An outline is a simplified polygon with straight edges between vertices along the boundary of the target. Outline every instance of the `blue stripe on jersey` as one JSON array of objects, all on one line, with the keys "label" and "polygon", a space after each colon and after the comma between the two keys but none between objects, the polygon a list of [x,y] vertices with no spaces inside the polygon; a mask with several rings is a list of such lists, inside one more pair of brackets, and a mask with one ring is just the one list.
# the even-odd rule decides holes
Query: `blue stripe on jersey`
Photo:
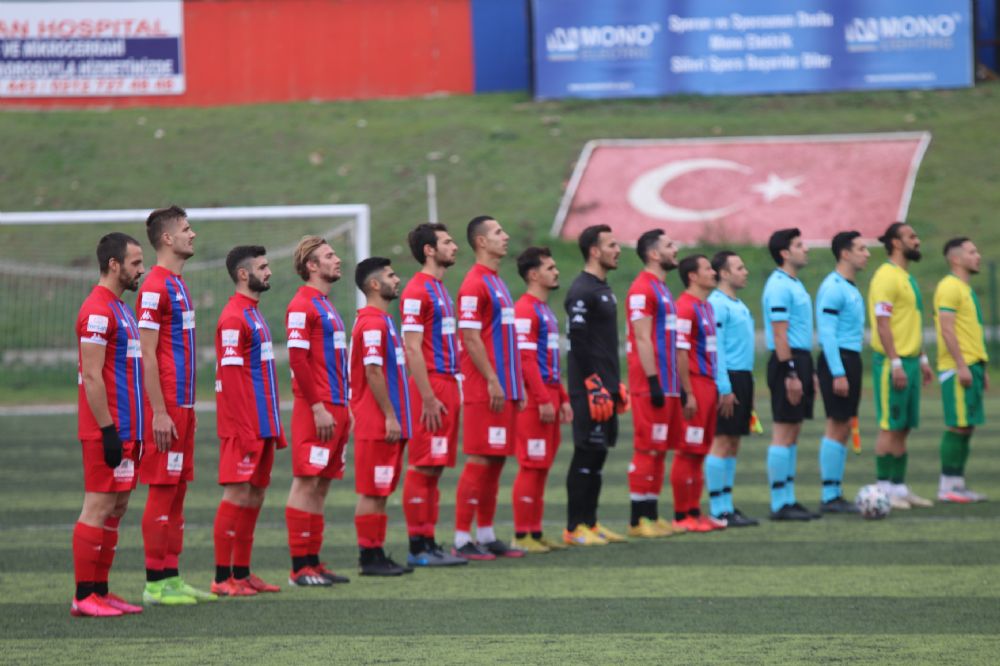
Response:
[{"label": "blue stripe on jersey", "polygon": [[[183,330],[183,311],[193,309],[191,303],[189,295],[181,282],[173,277],[168,277],[165,282],[169,304],[171,311],[171,329],[169,333],[174,360],[176,379],[176,393],[175,398],[178,405],[190,405],[194,403],[194,342],[194,329]],[[191,345],[192,357],[192,362],[188,363],[185,358],[185,336]],[[178,303],[183,306],[178,309]]]},{"label": "blue stripe on jersey", "polygon": [[390,316],[384,315],[388,333],[387,357],[391,352],[391,359],[387,359],[384,366],[389,398],[397,418],[403,428],[403,436],[407,438],[411,430],[409,398],[406,383],[405,368],[396,361],[401,348],[399,340],[395,330],[393,321]]},{"label": "blue stripe on jersey", "polygon": [[676,332],[674,328],[668,329],[668,319],[670,315],[676,315],[676,309],[671,293],[666,285],[657,280],[649,280],[657,297],[656,310],[653,326],[656,339],[655,350],[657,367],[661,379],[664,383],[664,392],[669,395],[676,395],[680,393],[679,377],[677,370]]},{"label": "blue stripe on jersey", "polygon": [[[118,302],[110,301],[109,304],[116,319],[116,342],[114,366],[117,417],[119,437],[124,441],[140,439],[139,431],[143,423],[143,414],[141,357],[127,358],[129,338],[139,340],[138,328],[129,308]],[[133,373],[132,384],[129,383],[128,374],[130,364]],[[134,405],[136,413],[136,423],[132,418],[132,409]]]},{"label": "blue stripe on jersey", "polygon": [[549,321],[547,315],[548,307],[543,303],[535,303],[533,306],[538,323],[538,330],[536,348],[536,357],[541,376],[544,383],[549,384],[554,383],[552,377],[554,371],[558,378],[558,356],[556,356],[555,368],[551,367],[548,345],[549,325]]},{"label": "blue stripe on jersey", "polygon": [[695,341],[696,357],[698,364],[699,372],[703,375],[714,377],[715,353],[707,350],[707,338],[710,333],[714,335],[714,322],[710,306],[706,303],[695,303],[694,307],[696,331]]},{"label": "blue stripe on jersey", "polygon": [[[434,356],[434,370],[439,373],[453,375],[457,373],[457,351],[455,341],[455,335],[443,336],[443,318],[448,317],[454,318],[453,304],[442,283],[435,280],[428,280],[424,283],[429,295],[433,310],[433,329],[431,339]],[[447,359],[445,355],[447,345]]]},{"label": "blue stripe on jersey", "polygon": [[346,332],[343,322],[336,310],[325,296],[317,296],[310,300],[318,313],[323,329],[323,351],[328,382],[331,392],[331,402],[336,405],[346,405],[348,398],[348,361],[346,351],[342,349],[338,351],[335,345],[335,332]]},{"label": "blue stripe on jersey", "polygon": [[493,330],[494,357],[497,373],[507,400],[519,400],[523,399],[521,381],[520,357],[516,347],[516,337],[513,324],[502,324],[502,309],[506,307],[513,310],[514,302],[505,284],[497,276],[483,275],[491,297],[493,310],[493,320],[490,325]]},{"label": "blue stripe on jersey", "polygon": [[[271,427],[271,416],[275,424],[279,423],[273,368],[273,361],[262,361],[262,343],[270,341],[270,335],[266,325],[256,308],[246,308],[243,313],[250,327],[252,344],[250,352],[250,368],[257,414],[260,436],[266,438],[277,437],[277,432]],[[263,363],[268,363],[267,373],[270,384],[270,390],[273,408],[269,410],[265,393]]]}]

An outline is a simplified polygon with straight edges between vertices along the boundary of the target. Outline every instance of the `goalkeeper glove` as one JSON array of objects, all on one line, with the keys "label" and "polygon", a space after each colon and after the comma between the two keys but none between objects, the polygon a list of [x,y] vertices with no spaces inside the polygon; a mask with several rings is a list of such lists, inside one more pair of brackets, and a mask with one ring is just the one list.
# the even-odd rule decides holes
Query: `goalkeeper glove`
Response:
[{"label": "goalkeeper glove", "polygon": [[618,414],[622,414],[628,412],[631,406],[630,395],[629,391],[624,382],[620,383],[620,384],[616,402],[616,410]]},{"label": "goalkeeper glove", "polygon": [[604,386],[600,377],[595,373],[585,379],[585,387],[588,392],[588,403],[591,420],[595,422],[603,422],[611,419],[614,413],[614,402],[609,392]]},{"label": "goalkeeper glove", "polygon": [[647,375],[647,379],[649,387],[651,404],[657,408],[662,408],[665,404],[665,396],[659,381],[658,375]]},{"label": "goalkeeper glove", "polygon": [[106,464],[109,468],[114,469],[118,467],[122,460],[123,454],[123,445],[120,439],[115,425],[112,424],[101,429],[103,443],[104,459]]}]

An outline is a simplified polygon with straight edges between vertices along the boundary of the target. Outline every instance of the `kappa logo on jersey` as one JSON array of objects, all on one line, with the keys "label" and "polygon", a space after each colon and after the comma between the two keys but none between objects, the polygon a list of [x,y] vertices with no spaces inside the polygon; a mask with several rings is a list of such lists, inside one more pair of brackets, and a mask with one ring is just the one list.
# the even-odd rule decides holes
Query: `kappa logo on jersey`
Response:
[{"label": "kappa logo on jersey", "polygon": [[148,309],[156,309],[159,303],[160,295],[158,292],[144,292],[141,299],[141,308]]},{"label": "kappa logo on jersey", "polygon": [[288,312],[287,327],[290,329],[304,329],[306,326],[306,312]]},{"label": "kappa logo on jersey", "polygon": [[403,320],[404,325],[416,324],[420,323],[417,317],[413,315],[406,315]]},{"label": "kappa logo on jersey", "polygon": [[363,342],[366,347],[380,346],[382,342],[382,332],[379,330],[368,330],[363,332]]},{"label": "kappa logo on jersey", "polygon": [[291,340],[296,339],[294,340],[299,340],[303,339],[301,333],[297,330],[291,330],[291,331],[288,336],[288,339]]},{"label": "kappa logo on jersey", "polygon": [[418,299],[405,299],[403,305],[403,315],[419,315],[421,310],[421,301]]},{"label": "kappa logo on jersey", "polygon": [[239,343],[239,329],[222,329],[221,334],[221,341],[223,346],[228,347],[236,347]]},{"label": "kappa logo on jersey", "polygon": [[223,355],[225,357],[235,357],[239,356],[239,355],[235,348],[231,347],[225,347]]},{"label": "kappa logo on jersey", "polygon": [[497,427],[491,426],[488,430],[488,444],[492,446],[502,446],[506,445],[507,439],[506,427]]},{"label": "kappa logo on jersey", "polygon": [[366,356],[376,356],[381,357],[380,351],[378,347],[371,346],[366,348]]},{"label": "kappa logo on jersey", "polygon": [[88,316],[87,332],[102,334],[106,333],[110,319],[106,316],[93,314]]},{"label": "kappa logo on jersey", "polygon": [[152,318],[153,319],[148,310],[144,310],[143,313],[140,318],[143,321],[152,321]]},{"label": "kappa logo on jersey", "polygon": [[177,293],[175,300],[175,301],[179,302],[183,302],[184,298],[183,294],[179,293]]}]

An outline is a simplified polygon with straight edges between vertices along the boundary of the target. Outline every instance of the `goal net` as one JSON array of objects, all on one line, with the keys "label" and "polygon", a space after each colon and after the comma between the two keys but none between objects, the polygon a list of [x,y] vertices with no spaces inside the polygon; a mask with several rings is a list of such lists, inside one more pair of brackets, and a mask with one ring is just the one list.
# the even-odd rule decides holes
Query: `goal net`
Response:
[{"label": "goal net", "polygon": [[[67,398],[75,388],[77,353],[73,328],[77,311],[99,276],[95,251],[98,238],[114,230],[130,234],[142,243],[147,272],[155,263],[155,254],[146,237],[145,220],[150,210],[102,210],[96,211],[0,213],[0,389],[9,400],[23,394],[26,401]],[[184,275],[196,304],[199,357],[199,400],[210,400],[214,359],[213,336],[218,315],[234,289],[225,267],[225,256],[233,246],[245,244],[265,245],[272,271],[271,289],[262,296],[261,309],[278,340],[284,339],[283,318],[288,301],[302,282],[291,263],[294,249],[301,237],[310,233],[324,237],[343,260],[343,278],[332,286],[331,297],[347,323],[353,320],[359,294],[353,283],[353,265],[370,254],[370,207],[359,205],[282,206],[186,209],[195,233],[195,256],[186,263]],[[122,297],[134,310],[136,293],[126,292]],[[287,371],[279,374],[287,384]],[[285,346],[276,345],[276,356]]]}]

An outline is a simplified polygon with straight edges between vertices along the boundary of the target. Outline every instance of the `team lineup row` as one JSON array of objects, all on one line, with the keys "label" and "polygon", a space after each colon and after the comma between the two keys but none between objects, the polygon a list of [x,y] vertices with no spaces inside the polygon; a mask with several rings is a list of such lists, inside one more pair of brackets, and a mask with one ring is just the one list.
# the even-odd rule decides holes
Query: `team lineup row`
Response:
[{"label": "team lineup row", "polygon": [[[305,236],[294,251],[294,268],[304,283],[288,305],[285,323],[294,398],[291,429],[293,481],[285,509],[293,586],[325,586],[348,581],[320,562],[324,502],[331,480],[343,477],[348,437],[354,431],[355,522],[361,575],[399,576],[421,566],[445,566],[626,540],[597,520],[604,461],[617,440],[619,415],[632,411],[635,444],[628,475],[631,507],[628,537],[653,538],[758,524],[733,506],[732,491],[740,438],[750,432],[753,410],[753,317],[736,293],[747,284],[747,270],[735,252],[677,258],[678,249],[661,229],[642,234],[636,247],[644,267],[627,293],[627,382],[619,369],[617,300],[606,280],[622,252],[609,225],[590,226],[578,238],[585,265],[566,293],[567,387],[562,382],[559,323],[547,301],[559,285],[559,270],[547,248],[529,247],[516,258],[527,291],[516,301],[497,272],[510,241],[497,219],[480,215],[468,223],[466,236],[476,258],[454,301],[442,281],[459,248],[443,224],[421,224],[409,234],[410,250],[421,268],[404,288],[389,259],[372,257],[357,263],[354,278],[366,301],[349,332],[327,294],[343,273],[340,258],[321,237]],[[272,278],[265,247],[236,246],[225,261],[236,290],[219,317],[215,333],[220,502],[214,526],[216,574],[209,593],[190,586],[180,575],[184,497],[194,469],[195,317],[193,301],[182,276],[196,236],[183,208],[153,210],[145,224],[158,261],[145,279],[141,244],[124,233],[107,234],[97,244],[100,278],[76,319],[80,363],[79,435],[83,453],[86,498],[72,537],[77,589],[71,608],[73,615],[112,616],[142,611],[107,589],[119,524],[138,480],[150,487],[142,522],[147,581],[142,597],[145,604],[184,605],[280,590],[250,572],[253,537],[277,449],[288,446],[280,416],[271,329],[257,307]],[[838,233],[831,245],[838,264],[817,293],[816,314],[821,350],[814,373],[812,299],[796,276],[808,258],[797,229],[774,233],[768,247],[777,265],[763,293],[773,425],[767,463],[773,520],[807,520],[856,510],[840,492],[848,440],[860,397],[865,307],[853,280],[869,259],[857,232]],[[918,238],[910,226],[896,223],[882,237],[890,260],[875,273],[869,298],[878,421],[877,476],[897,508],[928,505],[905,486],[906,433],[918,424],[919,385],[932,375],[920,348],[921,295],[905,268],[920,258]],[[983,499],[963,484],[972,428],[981,421],[986,355],[978,302],[967,281],[980,265],[974,243],[959,237],[944,248],[952,269],[935,294],[940,376],[948,429],[942,438],[941,500],[966,503]],[[803,419],[811,418],[817,384],[829,417],[819,453],[822,479],[821,513],[813,513],[795,499],[796,444]],[[560,423],[571,423],[574,449],[567,475],[567,524],[561,538],[548,539],[542,531],[545,483],[560,441]],[[457,484],[454,544],[447,550],[436,542],[440,475],[456,463],[460,429],[465,461]],[[404,565],[385,555],[386,501],[401,480],[410,551]],[[506,544],[493,531],[500,475],[510,455],[520,464],[513,488],[514,539]],[[658,505],[670,449],[674,519],[661,518]],[[665,280],[676,268],[685,291],[675,300]],[[136,315],[120,297],[137,289]],[[702,516],[700,498],[707,484],[711,510]],[[401,299],[399,329],[389,310]]]}]

